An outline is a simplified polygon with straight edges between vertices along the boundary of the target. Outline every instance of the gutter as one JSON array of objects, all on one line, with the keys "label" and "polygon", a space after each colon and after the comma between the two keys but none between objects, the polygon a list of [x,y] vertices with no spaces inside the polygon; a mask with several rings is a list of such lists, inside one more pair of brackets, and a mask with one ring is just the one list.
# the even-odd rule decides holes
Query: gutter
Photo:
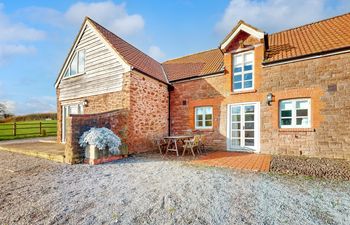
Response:
[{"label": "gutter", "polygon": [[220,71],[207,74],[201,75],[191,76],[187,78],[177,79],[179,80],[174,80],[170,81],[171,83],[185,81],[189,81],[194,79],[198,79],[214,75],[219,75],[225,72],[223,71],[225,70],[220,70]]},{"label": "gutter", "polygon": [[171,134],[171,110],[170,111],[171,107],[170,109],[171,105],[170,102],[171,98],[170,100],[171,97],[170,92],[174,90],[174,87],[171,85],[169,85],[168,88],[168,136],[172,135]]}]

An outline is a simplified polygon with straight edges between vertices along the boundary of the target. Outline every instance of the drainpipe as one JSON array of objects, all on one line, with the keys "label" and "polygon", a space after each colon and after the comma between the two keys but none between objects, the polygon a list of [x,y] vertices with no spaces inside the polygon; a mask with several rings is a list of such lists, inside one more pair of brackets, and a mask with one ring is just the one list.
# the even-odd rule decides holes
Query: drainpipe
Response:
[{"label": "drainpipe", "polygon": [[174,90],[174,87],[171,85],[169,85],[168,88],[168,136],[172,135],[171,134],[171,122],[170,113],[171,115],[170,111],[171,113],[170,108],[171,104],[170,103],[170,99],[171,97],[170,92]]}]

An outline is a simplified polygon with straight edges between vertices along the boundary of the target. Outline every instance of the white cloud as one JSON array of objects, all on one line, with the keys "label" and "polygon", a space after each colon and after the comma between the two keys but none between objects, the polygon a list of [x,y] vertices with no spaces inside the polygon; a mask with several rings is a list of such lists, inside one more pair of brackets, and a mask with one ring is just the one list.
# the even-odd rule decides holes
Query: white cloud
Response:
[{"label": "white cloud", "polygon": [[36,48],[32,47],[33,46],[28,46],[17,44],[0,44],[0,66],[4,64],[13,57],[18,55],[29,54],[36,52]]},{"label": "white cloud", "polygon": [[[25,14],[30,19],[61,27],[69,25],[79,26],[83,21],[86,16],[91,18],[117,34],[122,36],[135,34],[143,30],[144,26],[144,20],[142,16],[138,14],[130,14],[127,12],[125,4],[116,4],[111,1],[106,1],[102,2],[94,2],[90,3],[80,2],[71,5],[66,11],[62,12],[50,8],[34,7],[23,9],[18,14]],[[44,16],[45,20],[41,20]]]},{"label": "white cloud", "polygon": [[159,61],[163,60],[165,56],[165,53],[161,51],[161,49],[157,46],[151,45],[153,46],[150,46],[148,50],[148,54],[155,59]]},{"label": "white cloud", "polygon": [[18,104],[15,111],[16,115],[21,115],[33,113],[40,113],[55,112],[57,111],[56,106],[56,98],[53,96],[41,96],[34,98],[30,98],[26,100],[22,104]]},{"label": "white cloud", "polygon": [[350,10],[344,6],[349,6],[349,2],[341,0],[337,2],[336,6],[332,8],[329,3],[329,0],[307,0],[309,1],[301,0],[265,0],[261,1],[249,0],[231,0],[222,18],[216,25],[215,30],[222,35],[224,35],[232,29],[240,19],[242,19],[254,26],[270,33],[312,22],[332,16]]},{"label": "white cloud", "polygon": [[12,22],[8,17],[3,11],[4,5],[0,3],[0,31],[1,29],[0,41],[13,41],[24,40],[28,40],[30,41],[43,39],[45,36],[45,32],[42,31],[37,29],[28,27],[23,24],[19,23]]}]

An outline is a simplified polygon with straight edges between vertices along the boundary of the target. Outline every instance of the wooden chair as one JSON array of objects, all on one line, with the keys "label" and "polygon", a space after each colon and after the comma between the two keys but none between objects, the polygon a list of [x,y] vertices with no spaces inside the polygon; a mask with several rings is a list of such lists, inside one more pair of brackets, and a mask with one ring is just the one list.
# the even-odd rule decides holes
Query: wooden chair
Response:
[{"label": "wooden chair", "polygon": [[200,148],[201,153],[205,152],[205,147],[206,139],[205,135],[200,135],[199,146],[199,150]]},{"label": "wooden chair", "polygon": [[162,138],[161,139],[157,139],[155,140],[155,144],[156,144],[159,150],[160,154],[163,154],[163,150],[165,152],[167,148],[168,143]]},{"label": "wooden chair", "polygon": [[189,140],[185,140],[184,142],[183,149],[183,153],[182,155],[183,157],[187,149],[191,150],[192,155],[195,156],[194,149],[195,148],[197,148],[198,155],[199,153],[199,137],[200,137],[199,135],[195,135],[194,138],[193,138]]}]

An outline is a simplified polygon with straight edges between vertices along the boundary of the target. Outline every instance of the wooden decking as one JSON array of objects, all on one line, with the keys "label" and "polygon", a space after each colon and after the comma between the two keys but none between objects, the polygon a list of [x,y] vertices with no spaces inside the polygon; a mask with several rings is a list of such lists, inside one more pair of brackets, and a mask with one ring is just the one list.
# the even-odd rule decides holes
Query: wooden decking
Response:
[{"label": "wooden decking", "polygon": [[201,156],[197,159],[190,162],[193,164],[209,166],[224,167],[236,169],[248,170],[255,171],[268,172],[270,167],[271,155],[247,153],[231,152],[223,151],[218,151],[216,152],[208,153],[205,155]]}]

